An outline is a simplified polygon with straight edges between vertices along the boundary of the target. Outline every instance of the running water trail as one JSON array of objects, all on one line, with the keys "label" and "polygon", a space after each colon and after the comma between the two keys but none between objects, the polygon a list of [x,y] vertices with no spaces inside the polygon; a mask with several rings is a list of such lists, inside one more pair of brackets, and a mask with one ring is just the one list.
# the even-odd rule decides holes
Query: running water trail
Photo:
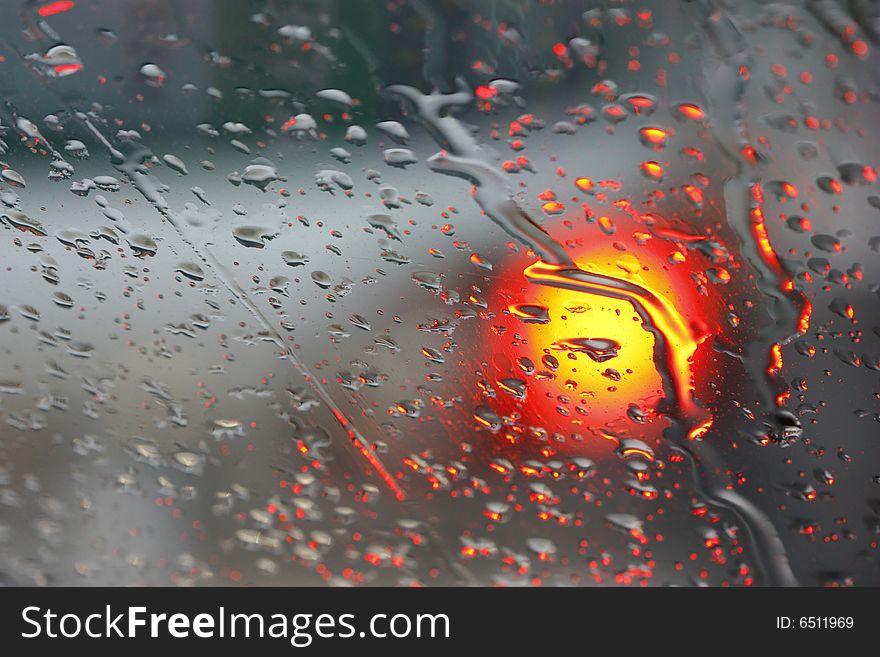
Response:
[{"label": "running water trail", "polygon": [[526,245],[539,256],[539,260],[525,270],[530,282],[626,300],[631,304],[642,320],[644,328],[655,336],[655,364],[663,379],[666,397],[664,411],[671,423],[663,435],[671,448],[683,453],[692,465],[698,490],[712,504],[730,510],[740,519],[753,546],[763,581],[772,585],[796,585],[783,545],[774,527],[758,508],[729,487],[722,461],[710,444],[693,439],[708,430],[704,409],[694,401],[691,361],[697,345],[681,316],[670,303],[643,287],[622,279],[580,269],[566,252],[564,246],[552,238],[513,198],[503,172],[493,165],[491,155],[482,148],[467,128],[450,113],[455,108],[470,105],[474,96],[461,80],[457,92],[425,94],[410,86],[392,85],[385,90],[389,95],[407,101],[415,108],[417,116],[445,150],[428,159],[428,165],[436,172],[466,178],[475,185],[474,198],[485,214],[510,235]]},{"label": "running water trail", "polygon": [[[750,69],[754,65],[745,39],[727,14],[718,10],[712,2],[699,2],[700,21],[719,57],[717,68],[706,78],[710,89],[709,98],[723,100],[712,105],[712,129],[723,151],[737,166],[738,176],[725,183],[724,193],[727,221],[738,237],[741,251],[758,275],[758,289],[768,300],[767,314],[771,322],[760,329],[758,338],[747,345],[742,360],[755,387],[758,401],[769,421],[768,428],[777,440],[784,441],[792,434],[798,434],[797,421],[788,413],[777,408],[783,400],[787,385],[776,376],[781,370],[781,346],[807,332],[811,309],[809,301],[794,289],[793,278],[786,270],[771,243],[764,223],[762,177],[764,162],[752,146],[746,118],[745,100]],[[730,133],[724,129],[728,126],[734,128]]]},{"label": "running water trail", "polygon": [[132,184],[175,230],[181,239],[214,274],[238,303],[244,307],[274,344],[285,353],[285,357],[303,378],[345,431],[353,448],[377,473],[399,502],[405,500],[405,494],[396,481],[351,422],[311,372],[297,357],[278,331],[251,300],[247,294],[235,281],[234,277],[222,263],[218,261],[208,249],[203,249],[188,235],[185,224],[169,207],[161,192],[153,185],[148,174],[141,169],[141,164],[152,155],[152,151],[144,145],[130,141],[126,142],[130,152],[124,153],[114,147],[86,116],[80,114],[80,119],[86,127],[108,151],[113,166],[129,180]]}]

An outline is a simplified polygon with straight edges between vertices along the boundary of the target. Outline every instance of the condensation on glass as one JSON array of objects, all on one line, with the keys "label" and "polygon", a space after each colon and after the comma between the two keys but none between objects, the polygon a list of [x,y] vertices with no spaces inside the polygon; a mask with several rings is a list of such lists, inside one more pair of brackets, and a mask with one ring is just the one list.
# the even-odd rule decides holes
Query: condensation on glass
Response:
[{"label": "condensation on glass", "polygon": [[877,56],[880,16],[876,2],[481,2],[81,2],[77,0],[12,4],[0,33],[0,579],[7,584],[516,585],[877,585],[880,527],[880,332]]}]

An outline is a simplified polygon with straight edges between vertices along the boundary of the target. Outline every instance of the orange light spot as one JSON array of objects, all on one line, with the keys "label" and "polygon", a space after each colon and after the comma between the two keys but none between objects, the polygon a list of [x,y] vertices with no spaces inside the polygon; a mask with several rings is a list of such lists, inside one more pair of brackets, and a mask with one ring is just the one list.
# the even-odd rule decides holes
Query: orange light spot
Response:
[{"label": "orange light spot", "polygon": [[632,106],[636,113],[639,113],[643,110],[654,108],[656,102],[650,98],[644,96],[640,96],[632,96],[627,99],[627,102]]},{"label": "orange light spot", "polygon": [[619,452],[624,456],[630,456],[635,455],[640,456],[650,461],[654,461],[654,455],[650,452],[646,450],[640,448],[632,447],[627,447]]},{"label": "orange light spot", "polygon": [[659,163],[652,161],[646,161],[641,164],[641,169],[645,175],[651,178],[656,179],[662,178],[663,174],[663,168]]},{"label": "orange light spot", "polygon": [[75,3],[69,0],[60,0],[43,6],[38,9],[38,14],[42,17],[46,17],[67,11],[73,8]]},{"label": "orange light spot", "polygon": [[486,85],[482,85],[475,88],[475,93],[480,99],[484,100],[488,100],[494,97],[497,93],[497,89]]},{"label": "orange light spot", "polygon": [[777,343],[771,347],[771,363],[768,369],[769,374],[774,374],[782,370],[783,364],[783,360],[781,350],[781,346]]},{"label": "orange light spot", "polygon": [[655,127],[645,127],[640,130],[640,133],[645,141],[655,146],[661,146],[667,141],[668,137],[667,133],[663,130]]},{"label": "orange light spot", "polygon": [[697,121],[703,120],[705,117],[705,113],[701,108],[696,105],[687,103],[683,103],[677,106],[678,113],[683,117]]},{"label": "orange light spot", "polygon": [[812,305],[810,301],[805,299],[804,304],[798,322],[798,331],[803,334],[806,334],[809,330],[812,311]]},{"label": "orange light spot", "polygon": [[696,439],[701,438],[709,431],[713,424],[715,418],[710,418],[705,421],[692,429],[688,433],[688,438],[692,440]]},{"label": "orange light spot", "polygon": [[553,215],[562,213],[565,209],[564,204],[554,201],[548,201],[541,206],[545,213]]},{"label": "orange light spot", "polygon": [[[669,374],[676,403],[685,416],[691,417],[701,414],[694,401],[691,363],[697,344],[686,321],[668,301],[642,281],[621,277],[619,264],[600,271],[596,266],[572,271],[538,260],[523,271],[528,280],[547,286],[539,296],[539,302],[549,308],[553,316],[569,315],[574,318],[581,317],[566,310],[573,302],[571,294],[566,295],[549,287],[585,293],[574,297],[574,302],[602,304],[603,312],[594,307],[579,328],[580,321],[558,322],[534,328],[546,330],[551,344],[580,334],[595,337],[610,337],[625,346],[618,357],[626,360],[614,362],[616,370],[629,369],[634,373],[615,384],[626,399],[657,397],[658,392],[662,393],[662,380],[655,368],[644,368],[653,361],[654,338],[633,315],[634,308],[663,335],[666,349],[662,365]],[[608,364],[597,363],[596,374],[587,376],[588,367],[578,369],[579,387],[607,387],[609,381],[601,375]],[[620,410],[593,408],[594,414],[611,416]],[[544,344],[545,339],[529,341],[535,345]],[[591,253],[591,263],[600,261]],[[582,277],[577,272],[586,272],[590,277]]]},{"label": "orange light spot", "polygon": [[698,206],[701,206],[703,202],[703,191],[699,188],[692,185],[685,185],[683,189],[693,203]]},{"label": "orange light spot", "polygon": [[575,185],[583,192],[588,193],[592,192],[593,188],[593,181],[589,178],[583,177],[579,177],[575,179]]},{"label": "orange light spot", "polygon": [[68,74],[74,73],[79,71],[83,68],[82,64],[76,63],[69,64],[59,64],[54,66],[54,70],[57,75],[62,76]]}]

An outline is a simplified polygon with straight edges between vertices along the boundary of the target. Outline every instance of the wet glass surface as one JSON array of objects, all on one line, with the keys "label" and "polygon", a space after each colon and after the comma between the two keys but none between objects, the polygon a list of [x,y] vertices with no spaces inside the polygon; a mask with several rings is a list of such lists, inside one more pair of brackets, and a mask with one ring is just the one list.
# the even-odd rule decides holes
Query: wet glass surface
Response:
[{"label": "wet glass surface", "polygon": [[877,42],[880,16],[875,2],[268,2],[18,2],[0,30],[0,254],[0,577],[8,584],[657,585],[877,585],[880,523],[880,362]]}]

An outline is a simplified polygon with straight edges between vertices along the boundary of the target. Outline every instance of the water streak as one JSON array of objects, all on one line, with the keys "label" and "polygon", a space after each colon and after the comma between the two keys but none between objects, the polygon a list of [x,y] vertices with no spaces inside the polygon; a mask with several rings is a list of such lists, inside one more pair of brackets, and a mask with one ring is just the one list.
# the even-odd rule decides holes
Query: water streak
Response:
[{"label": "water streak", "polygon": [[475,185],[473,197],[485,214],[504,230],[537,253],[540,259],[525,270],[526,277],[535,283],[627,300],[642,319],[643,327],[655,336],[655,364],[664,381],[666,412],[672,424],[663,434],[670,447],[684,454],[693,467],[697,488],[709,502],[733,512],[741,520],[755,550],[759,570],[765,582],[772,585],[796,585],[783,545],[771,523],[758,508],[729,487],[717,453],[707,442],[692,440],[705,433],[710,425],[702,408],[694,401],[691,361],[697,345],[681,316],[669,302],[647,289],[624,279],[584,270],[577,266],[566,252],[513,198],[503,172],[498,169],[467,128],[451,114],[452,110],[472,103],[473,95],[460,80],[457,92],[425,94],[409,86],[392,85],[385,91],[390,95],[409,102],[415,109],[418,117],[445,150],[430,158],[427,163],[435,171],[468,179]]}]

